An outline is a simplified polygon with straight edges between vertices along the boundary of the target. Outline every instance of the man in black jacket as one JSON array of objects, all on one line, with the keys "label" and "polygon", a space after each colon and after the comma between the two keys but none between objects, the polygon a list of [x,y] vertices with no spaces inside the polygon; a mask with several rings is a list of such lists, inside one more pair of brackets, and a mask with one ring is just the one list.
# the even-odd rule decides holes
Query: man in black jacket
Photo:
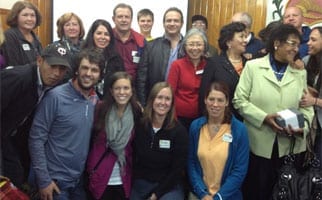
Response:
[{"label": "man in black jacket", "polygon": [[163,19],[163,24],[165,31],[164,35],[153,40],[147,43],[143,54],[140,60],[138,67],[136,83],[137,83],[137,95],[140,102],[144,107],[146,99],[151,89],[155,83],[163,81],[167,79],[168,72],[172,62],[177,59],[180,55],[179,51],[181,46],[182,36],[180,32],[183,25],[183,16],[181,10],[175,7],[171,7],[165,11]]},{"label": "man in black jacket", "polygon": [[33,117],[33,113],[36,107],[46,92],[47,91],[61,82],[67,71],[71,69],[68,59],[67,50],[58,44],[51,44],[44,49],[40,57],[37,58],[37,64],[29,64],[22,66],[10,66],[0,71],[1,83],[1,151],[2,153],[0,169],[0,174],[8,177],[16,186],[21,187],[21,186],[28,174],[29,164],[29,159],[27,142],[29,131]]}]

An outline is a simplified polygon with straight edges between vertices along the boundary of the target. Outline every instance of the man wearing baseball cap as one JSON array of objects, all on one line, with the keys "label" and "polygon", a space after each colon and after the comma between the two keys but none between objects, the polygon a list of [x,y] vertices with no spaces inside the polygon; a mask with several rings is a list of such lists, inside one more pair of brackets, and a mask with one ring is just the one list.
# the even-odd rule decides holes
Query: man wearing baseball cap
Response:
[{"label": "man wearing baseball cap", "polygon": [[30,163],[29,164],[28,145],[27,147],[28,136],[35,109],[47,91],[60,83],[68,70],[72,70],[68,60],[67,49],[66,49],[58,44],[49,44],[43,51],[41,55],[37,59],[37,63],[20,66],[10,66],[0,71],[1,83],[1,148],[2,156],[0,162],[0,174],[10,178],[11,180],[16,186],[21,187],[26,180]]}]

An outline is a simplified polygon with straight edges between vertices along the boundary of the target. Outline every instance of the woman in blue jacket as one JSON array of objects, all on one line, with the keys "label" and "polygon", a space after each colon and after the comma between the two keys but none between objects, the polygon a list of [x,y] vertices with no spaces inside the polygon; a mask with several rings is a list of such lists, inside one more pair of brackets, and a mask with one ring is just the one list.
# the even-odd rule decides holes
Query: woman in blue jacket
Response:
[{"label": "woman in blue jacket", "polygon": [[205,116],[194,120],[190,128],[190,146],[188,158],[188,173],[192,189],[191,199],[195,198],[205,200],[219,199],[232,200],[237,200],[242,199],[242,194],[240,188],[245,176],[247,172],[249,153],[249,146],[246,128],[244,124],[236,119],[231,113],[229,105],[229,90],[227,85],[221,82],[214,82],[206,89],[204,101],[205,105]]}]

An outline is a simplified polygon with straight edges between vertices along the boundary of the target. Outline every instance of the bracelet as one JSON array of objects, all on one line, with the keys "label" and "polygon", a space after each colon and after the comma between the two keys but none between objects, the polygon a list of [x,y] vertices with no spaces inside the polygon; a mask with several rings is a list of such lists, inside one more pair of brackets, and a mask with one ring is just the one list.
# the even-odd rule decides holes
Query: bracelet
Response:
[{"label": "bracelet", "polygon": [[318,98],[315,98],[315,102],[314,105],[317,105]]}]

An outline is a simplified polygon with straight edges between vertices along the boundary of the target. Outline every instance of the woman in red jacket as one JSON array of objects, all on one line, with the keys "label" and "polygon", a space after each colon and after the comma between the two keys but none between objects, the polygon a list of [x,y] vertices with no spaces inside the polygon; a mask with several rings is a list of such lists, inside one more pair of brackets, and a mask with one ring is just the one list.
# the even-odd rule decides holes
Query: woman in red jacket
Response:
[{"label": "woman in red jacket", "polygon": [[191,122],[199,116],[198,105],[199,89],[201,81],[202,74],[207,62],[205,58],[205,55],[208,50],[208,45],[207,38],[203,31],[194,28],[189,30],[183,40],[183,47],[182,49],[186,55],[182,58],[174,61],[171,66],[168,77],[167,81],[171,86],[174,92],[175,108],[177,116],[179,120],[186,128],[188,131]]}]

